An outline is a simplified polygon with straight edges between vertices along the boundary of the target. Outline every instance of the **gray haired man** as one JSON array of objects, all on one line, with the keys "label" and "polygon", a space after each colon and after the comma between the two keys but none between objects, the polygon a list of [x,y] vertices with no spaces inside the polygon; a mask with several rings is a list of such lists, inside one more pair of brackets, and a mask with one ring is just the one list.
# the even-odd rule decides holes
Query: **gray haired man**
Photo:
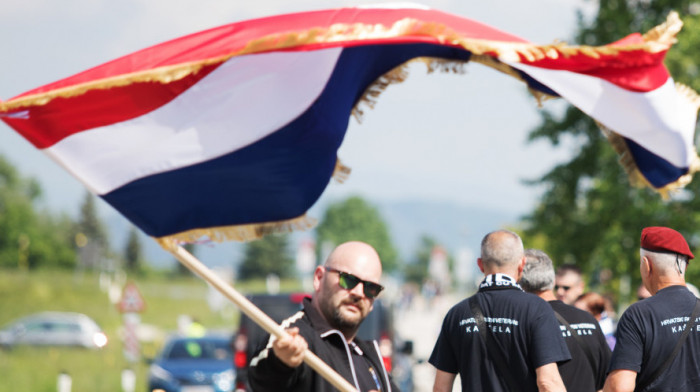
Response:
[{"label": "gray haired man", "polygon": [[536,295],[548,302],[554,311],[560,324],[561,333],[573,358],[569,361],[558,363],[559,371],[568,392],[586,391],[590,392],[602,389],[610,360],[611,352],[600,327],[596,319],[589,313],[566,304],[556,298],[553,292],[555,273],[551,260],[545,252],[534,249],[525,250],[526,264],[520,282],[521,287],[526,291]]}]

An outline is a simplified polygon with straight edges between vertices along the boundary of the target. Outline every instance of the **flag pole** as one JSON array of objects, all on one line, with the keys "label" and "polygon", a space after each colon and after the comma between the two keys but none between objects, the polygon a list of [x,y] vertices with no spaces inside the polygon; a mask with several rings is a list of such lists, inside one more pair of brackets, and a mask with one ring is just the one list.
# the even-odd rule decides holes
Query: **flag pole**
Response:
[{"label": "flag pole", "polygon": [[[266,331],[277,338],[282,338],[288,336],[286,331],[266,314],[230,285],[225,282],[188,251],[181,246],[166,243],[158,241],[161,245],[165,249],[176,257],[178,261],[194,273],[199,276],[210,284],[222,294],[240,308],[240,310]],[[334,386],[342,392],[356,392],[356,389],[333,369],[312,352],[307,349],[304,355],[304,362],[308,365]]]}]

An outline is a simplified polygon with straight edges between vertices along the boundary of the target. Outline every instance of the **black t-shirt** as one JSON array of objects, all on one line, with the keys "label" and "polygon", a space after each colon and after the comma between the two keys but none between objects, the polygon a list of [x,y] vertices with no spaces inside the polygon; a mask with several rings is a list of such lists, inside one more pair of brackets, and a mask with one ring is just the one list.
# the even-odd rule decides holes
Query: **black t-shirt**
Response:
[{"label": "black t-shirt", "polygon": [[[553,310],[561,315],[569,324],[571,330],[561,324],[561,333],[564,337],[572,358],[571,360],[558,364],[560,374],[568,392],[593,392],[603,388],[611,356],[611,352],[604,335],[596,319],[589,313],[572,306],[564,304],[561,300],[548,301]],[[580,336],[580,341],[588,347],[593,361],[592,365],[584,349],[574,335]]]},{"label": "black t-shirt", "polygon": [[[559,325],[549,305],[537,296],[523,292],[511,277],[502,274],[488,275],[480,286],[479,292],[475,295],[482,310],[487,327],[506,359],[507,364],[497,364],[502,369],[510,372],[518,385],[522,387],[521,391],[537,391],[535,369],[544,365],[571,359],[568,350],[560,332]],[[499,378],[493,360],[483,360],[486,356],[479,332],[469,305],[469,300],[465,299],[450,309],[445,318],[439,336],[429,360],[431,364],[441,371],[460,374],[463,391],[505,391],[505,386]]]},{"label": "black t-shirt", "polygon": [[[621,369],[630,370],[638,373],[636,381],[638,385],[662,366],[674,349],[695,306],[696,298],[685,286],[670,286],[659,291],[653,296],[632,305],[624,312],[617,326],[616,342],[611,361],[610,371]],[[696,320],[695,324],[682,348],[668,369],[656,380],[650,384],[646,391],[700,391],[700,320]]]}]

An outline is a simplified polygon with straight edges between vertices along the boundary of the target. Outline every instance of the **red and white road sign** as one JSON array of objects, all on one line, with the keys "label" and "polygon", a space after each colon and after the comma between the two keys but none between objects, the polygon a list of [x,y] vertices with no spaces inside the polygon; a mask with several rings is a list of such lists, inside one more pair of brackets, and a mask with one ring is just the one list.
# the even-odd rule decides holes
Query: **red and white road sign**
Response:
[{"label": "red and white road sign", "polygon": [[145,309],[145,302],[141,294],[135,284],[131,282],[127,282],[123,290],[121,298],[117,305],[118,310],[122,313],[142,313]]}]

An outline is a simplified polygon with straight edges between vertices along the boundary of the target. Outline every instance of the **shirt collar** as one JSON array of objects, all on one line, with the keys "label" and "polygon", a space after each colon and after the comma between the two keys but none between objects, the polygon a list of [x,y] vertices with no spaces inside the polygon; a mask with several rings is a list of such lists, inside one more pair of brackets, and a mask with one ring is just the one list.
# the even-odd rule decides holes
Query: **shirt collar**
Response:
[{"label": "shirt collar", "polygon": [[494,274],[490,274],[486,276],[479,286],[479,290],[497,289],[510,288],[516,288],[522,291],[521,286],[511,276],[501,273]]},{"label": "shirt collar", "polygon": [[319,313],[315,306],[313,306],[311,298],[304,298],[303,303],[304,311],[307,315],[313,328],[320,334],[323,334],[333,329],[326,321],[324,317]]}]

